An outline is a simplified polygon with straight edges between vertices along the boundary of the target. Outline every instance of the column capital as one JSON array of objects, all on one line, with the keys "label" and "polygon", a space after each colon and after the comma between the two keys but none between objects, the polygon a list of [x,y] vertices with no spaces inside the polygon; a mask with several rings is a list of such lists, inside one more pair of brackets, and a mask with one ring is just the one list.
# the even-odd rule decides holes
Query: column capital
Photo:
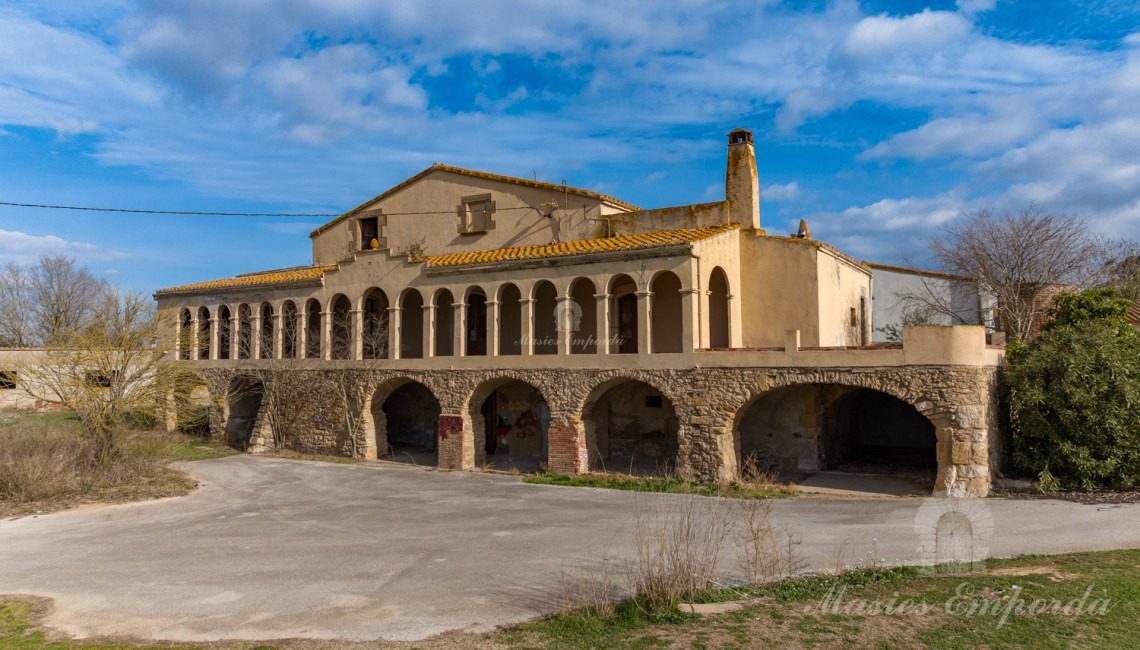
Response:
[{"label": "column capital", "polygon": [[640,298],[643,297],[652,297],[654,294],[654,292],[647,290],[643,291],[638,291],[634,292],[634,295]]},{"label": "column capital", "polygon": [[604,293],[599,294],[594,294],[593,297],[597,300],[606,300],[612,298],[612,294]]}]

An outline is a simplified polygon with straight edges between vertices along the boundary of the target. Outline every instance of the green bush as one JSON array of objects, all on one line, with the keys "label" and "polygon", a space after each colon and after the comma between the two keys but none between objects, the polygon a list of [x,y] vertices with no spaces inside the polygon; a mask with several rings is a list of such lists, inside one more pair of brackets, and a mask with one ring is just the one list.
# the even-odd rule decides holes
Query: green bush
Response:
[{"label": "green bush", "polygon": [[1118,319],[1119,304],[1112,293],[1101,291],[1078,294],[1059,300],[1051,313],[1053,321],[1040,336],[1009,356],[1006,376],[1012,433],[1010,459],[1014,470],[1033,477],[1047,471],[1067,487],[1132,489],[1140,485],[1140,361],[1140,332]]}]

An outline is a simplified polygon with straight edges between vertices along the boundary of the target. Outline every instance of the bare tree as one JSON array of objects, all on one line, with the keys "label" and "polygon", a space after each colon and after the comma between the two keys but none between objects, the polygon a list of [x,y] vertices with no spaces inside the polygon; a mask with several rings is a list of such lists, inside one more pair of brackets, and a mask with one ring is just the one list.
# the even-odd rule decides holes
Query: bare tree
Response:
[{"label": "bare tree", "polygon": [[60,403],[75,411],[81,420],[83,434],[94,441],[95,461],[105,461],[116,452],[116,435],[133,412],[143,412],[153,415],[167,407],[169,396],[188,390],[198,379],[182,365],[168,362],[165,357],[175,344],[173,324],[165,322],[156,311],[150,297],[142,294],[105,295],[107,299],[89,314],[84,327],[66,331],[57,342],[60,347],[45,352],[18,369],[26,390],[37,398]]},{"label": "bare tree", "polygon": [[0,336],[14,345],[22,347],[60,345],[76,330],[84,327],[90,323],[104,303],[113,300],[114,292],[107,282],[98,278],[71,258],[61,255],[42,257],[37,264],[23,266],[8,264],[0,275]]},{"label": "bare tree", "polygon": [[1060,290],[1085,287],[1094,282],[1100,267],[1097,260],[1101,258],[1103,249],[1088,233],[1086,221],[1082,218],[1045,212],[1038,206],[1031,204],[1019,212],[996,214],[988,209],[968,212],[944,228],[944,234],[931,242],[932,251],[946,272],[965,277],[996,298],[1001,327],[1008,333],[1024,339],[1032,336],[1048,308],[1052,296]]},{"label": "bare tree", "polygon": [[1103,280],[1104,286],[1116,289],[1121,297],[1133,301],[1140,301],[1140,242],[1122,239],[1116,239],[1105,242],[1106,257],[1103,269],[1104,276]]}]

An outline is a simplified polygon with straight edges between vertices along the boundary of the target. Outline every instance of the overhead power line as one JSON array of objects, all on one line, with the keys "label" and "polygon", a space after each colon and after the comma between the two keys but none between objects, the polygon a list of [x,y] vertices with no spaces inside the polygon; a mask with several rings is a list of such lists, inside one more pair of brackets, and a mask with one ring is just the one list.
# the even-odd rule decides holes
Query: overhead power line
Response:
[{"label": "overhead power line", "polygon": [[[171,215],[212,216],[251,217],[315,217],[332,218],[341,216],[341,213],[255,213],[166,210],[133,209],[39,204],[8,202],[0,201],[0,206],[21,207],[29,208],[120,213]],[[455,214],[455,207],[448,210],[413,212],[382,212],[388,216]],[[537,209],[530,206],[497,208],[497,211],[520,210],[526,210]]]}]

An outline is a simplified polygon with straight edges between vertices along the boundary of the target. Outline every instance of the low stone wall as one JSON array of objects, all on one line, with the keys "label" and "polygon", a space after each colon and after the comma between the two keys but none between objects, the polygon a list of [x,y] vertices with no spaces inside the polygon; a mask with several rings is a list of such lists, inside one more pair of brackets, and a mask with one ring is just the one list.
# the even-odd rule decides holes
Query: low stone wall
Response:
[{"label": "low stone wall", "polygon": [[811,384],[831,384],[877,390],[910,404],[934,424],[937,440],[938,475],[932,493],[957,496],[987,494],[1001,453],[997,424],[997,367],[939,366],[896,366],[877,368],[697,368],[674,370],[600,370],[557,368],[502,371],[467,369],[430,370],[312,369],[250,370],[216,368],[203,371],[212,397],[211,431],[224,432],[234,384],[261,383],[264,391],[249,449],[256,451],[280,444],[299,451],[376,458],[378,440],[370,414],[376,399],[382,401],[407,380],[423,383],[439,401],[438,462],[441,467],[459,470],[475,468],[483,462],[484,451],[475,444],[474,428],[482,401],[505,380],[516,379],[537,388],[550,408],[548,468],[561,473],[587,472],[597,461],[590,410],[607,389],[628,379],[647,383],[672,402],[677,418],[678,469],[707,482],[737,478],[739,442],[736,431],[741,415],[753,401],[775,388]]}]

